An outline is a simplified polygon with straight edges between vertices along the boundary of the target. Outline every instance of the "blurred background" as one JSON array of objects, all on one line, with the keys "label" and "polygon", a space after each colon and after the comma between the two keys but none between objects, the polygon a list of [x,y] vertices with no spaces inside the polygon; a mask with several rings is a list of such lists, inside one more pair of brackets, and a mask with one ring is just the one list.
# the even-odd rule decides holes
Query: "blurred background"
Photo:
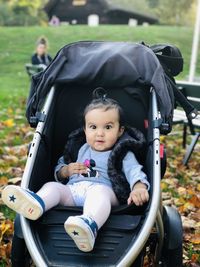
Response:
[{"label": "blurred background", "polygon": [[[178,77],[178,79],[188,80],[190,64],[193,36],[198,0],[181,0],[177,1],[169,0],[37,0],[33,1],[25,0],[0,0],[0,60],[2,67],[0,71],[0,79],[1,95],[7,97],[7,87],[12,88],[12,92],[18,94],[26,95],[29,84],[29,78],[25,70],[25,64],[31,62],[31,57],[36,49],[36,44],[41,36],[45,37],[48,42],[48,52],[53,59],[57,52],[65,44],[81,40],[102,40],[144,42],[149,45],[159,43],[170,43],[177,46],[181,51],[183,55],[185,64],[183,72]],[[197,61],[196,72],[197,80],[200,73],[200,65]]]},{"label": "blurred background", "polygon": [[[148,23],[156,23],[160,25],[168,25],[193,26],[196,14],[197,2],[194,0],[183,0],[176,1],[170,0],[97,0],[37,0],[33,1],[25,0],[0,0],[0,26],[18,26],[47,25],[52,16],[54,15],[58,17],[62,23],[77,24],[87,24],[87,17],[92,14],[100,15],[100,24],[104,24],[108,21],[103,21],[102,16],[116,16],[120,14],[128,17],[128,23],[122,23],[124,24],[131,23],[131,19],[137,19],[137,15],[145,16],[153,19]],[[117,18],[115,23],[111,21],[113,24],[119,24],[121,18],[118,16],[118,23],[117,22]],[[81,18],[85,17],[85,19]]]}]

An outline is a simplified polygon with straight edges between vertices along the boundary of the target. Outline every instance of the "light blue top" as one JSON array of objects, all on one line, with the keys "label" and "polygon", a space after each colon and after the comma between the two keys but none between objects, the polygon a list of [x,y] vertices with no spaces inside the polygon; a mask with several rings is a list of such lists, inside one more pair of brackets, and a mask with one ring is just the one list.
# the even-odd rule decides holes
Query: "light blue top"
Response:
[{"label": "light blue top", "polygon": [[[82,181],[88,181],[108,185],[106,186],[112,187],[111,182],[107,173],[107,164],[108,160],[111,150],[101,152],[93,150],[86,142],[80,149],[78,155],[77,162],[83,163],[87,159],[93,159],[97,165],[93,169],[98,172],[98,177],[86,177],[80,174],[75,174],[69,177],[68,185]],[[131,191],[136,182],[140,181],[146,184],[149,190],[149,184],[147,180],[146,174],[142,170],[142,165],[139,164],[135,156],[132,152],[128,152],[124,158],[122,164],[122,169],[130,186]],[[68,165],[64,163],[64,157],[62,157],[58,160],[58,164],[55,168],[55,179],[59,182],[57,175],[58,172],[62,167]]]}]

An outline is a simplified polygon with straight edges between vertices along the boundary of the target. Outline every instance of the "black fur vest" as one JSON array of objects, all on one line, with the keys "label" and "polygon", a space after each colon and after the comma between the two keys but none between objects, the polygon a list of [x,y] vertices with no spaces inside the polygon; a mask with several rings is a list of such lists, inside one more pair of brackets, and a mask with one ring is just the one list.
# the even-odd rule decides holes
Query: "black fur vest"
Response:
[{"label": "black fur vest", "polygon": [[[132,151],[135,155],[137,159],[141,164],[144,158],[144,153],[146,148],[146,144],[144,136],[140,131],[134,128],[126,127],[125,131],[113,148],[109,157],[108,162],[108,176],[109,176],[115,193],[121,205],[122,204],[126,203],[130,192],[130,186],[126,179],[125,175],[122,171],[122,162],[124,158],[128,151]],[[63,153],[65,163],[68,164],[77,160],[78,152],[80,148],[86,141],[85,134],[82,128],[74,131],[69,135],[64,151],[64,155]]]}]

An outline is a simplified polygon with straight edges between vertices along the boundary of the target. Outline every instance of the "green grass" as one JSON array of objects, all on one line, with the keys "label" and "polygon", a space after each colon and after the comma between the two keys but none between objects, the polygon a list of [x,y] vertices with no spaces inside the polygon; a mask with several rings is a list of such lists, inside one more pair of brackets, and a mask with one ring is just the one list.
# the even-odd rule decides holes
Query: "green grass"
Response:
[{"label": "green grass", "polygon": [[[187,78],[189,66],[193,32],[192,28],[180,27],[151,26],[147,27],[110,26],[91,27],[85,26],[72,26],[50,27],[0,27],[0,34],[1,38],[0,47],[0,60],[1,64],[0,71],[0,105],[4,104],[7,106],[11,104],[12,106],[13,96],[16,100],[20,97],[26,97],[28,93],[30,81],[24,67],[25,63],[30,62],[30,58],[34,50],[36,41],[39,36],[44,35],[49,39],[50,47],[49,52],[53,57],[59,49],[68,43],[84,40],[101,40],[124,41],[129,41],[138,42],[143,41],[148,44],[163,43],[170,43],[179,47],[182,52],[185,62],[184,70],[181,75],[178,76],[178,79],[182,79]],[[198,74],[200,74],[200,63],[198,63]]]}]

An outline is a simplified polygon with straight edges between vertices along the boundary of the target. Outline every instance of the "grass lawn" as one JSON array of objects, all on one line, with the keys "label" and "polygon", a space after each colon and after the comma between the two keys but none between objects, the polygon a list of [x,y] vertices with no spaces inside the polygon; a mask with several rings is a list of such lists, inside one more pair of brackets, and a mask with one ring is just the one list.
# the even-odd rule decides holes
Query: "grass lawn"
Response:
[{"label": "grass lawn", "polygon": [[[7,105],[6,103],[11,102],[13,97],[17,99],[20,96],[27,96],[30,81],[25,71],[24,64],[30,62],[31,55],[34,51],[36,41],[39,36],[44,35],[49,39],[50,48],[49,52],[53,57],[61,47],[68,43],[75,42],[81,40],[102,40],[125,41],[129,41],[138,42],[143,41],[148,44],[165,43],[170,43],[179,47],[182,52],[185,62],[184,70],[178,79],[182,79],[187,78],[189,66],[193,32],[192,28],[180,27],[151,26],[147,27],[109,26],[90,27],[84,26],[62,26],[60,27],[0,27],[0,34],[1,38],[0,47],[0,60],[1,64],[0,73],[0,99]],[[200,75],[200,62],[198,65],[198,72]]]}]

